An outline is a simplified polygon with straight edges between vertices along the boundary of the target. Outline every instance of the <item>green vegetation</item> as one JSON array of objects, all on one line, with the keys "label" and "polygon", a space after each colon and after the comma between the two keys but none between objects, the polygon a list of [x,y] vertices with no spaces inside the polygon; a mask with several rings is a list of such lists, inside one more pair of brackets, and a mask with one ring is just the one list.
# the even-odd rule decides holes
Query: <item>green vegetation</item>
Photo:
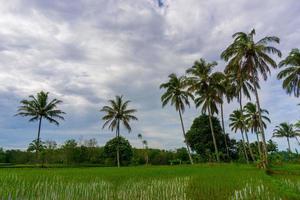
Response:
[{"label": "green vegetation", "polygon": [[[187,141],[191,146],[192,150],[196,152],[199,156],[201,161],[204,162],[208,161],[211,162],[216,161],[215,151],[210,127],[209,118],[207,115],[202,115],[194,119],[193,123],[190,129],[187,133]],[[235,140],[231,140],[226,133],[226,144],[225,142],[222,128],[221,128],[219,120],[215,117],[211,117],[212,124],[214,131],[215,138],[217,143],[221,161],[229,161],[229,159],[233,160],[237,157],[236,155],[237,148]],[[227,147],[228,149],[228,155],[227,152]]]},{"label": "green vegetation", "polygon": [[[206,165],[162,167],[138,167],[110,168],[102,168],[34,169],[0,169],[0,199],[7,199],[94,199],[125,199],[151,199],[167,200],[171,199],[210,200],[218,199],[222,200],[248,199],[299,199],[300,187],[300,181],[299,166],[290,166],[277,168],[268,175],[263,171],[248,165],[204,164]],[[285,173],[291,173],[293,177],[289,175],[281,175]]]}]

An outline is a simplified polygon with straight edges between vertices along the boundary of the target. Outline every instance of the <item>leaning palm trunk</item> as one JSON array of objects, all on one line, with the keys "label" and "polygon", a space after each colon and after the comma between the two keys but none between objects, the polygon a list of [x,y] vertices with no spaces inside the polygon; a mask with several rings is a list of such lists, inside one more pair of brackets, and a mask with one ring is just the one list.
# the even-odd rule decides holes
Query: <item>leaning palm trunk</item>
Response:
[{"label": "leaning palm trunk", "polygon": [[[249,150],[251,158],[253,161],[255,160],[254,157],[250,144],[248,136],[247,131],[245,131],[245,134],[247,142],[247,146]],[[243,112],[242,103],[242,94],[240,89],[239,103],[240,105],[240,111]]]},{"label": "leaning palm trunk", "polygon": [[245,143],[244,134],[242,129],[241,131],[242,139],[243,149],[247,164],[249,164],[249,160],[247,151]]},{"label": "leaning palm trunk", "polygon": [[252,81],[254,86],[254,90],[256,98],[256,103],[258,111],[259,117],[259,121],[261,133],[263,150],[262,154],[263,156],[263,166],[265,169],[267,164],[268,166],[268,157],[266,143],[265,135],[264,130],[263,121],[262,123],[261,109],[259,99],[256,83],[257,77],[257,76],[253,69],[252,72]]},{"label": "leaning palm trunk", "polygon": [[221,113],[222,127],[223,132],[224,136],[224,139],[226,150],[227,155],[229,159],[230,159],[228,146],[227,141],[225,129],[224,122],[224,118],[223,107],[223,103],[221,103],[220,106]]},{"label": "leaning palm trunk", "polygon": [[209,116],[209,120],[211,131],[212,136],[213,140],[213,144],[214,144],[215,151],[217,162],[221,161],[220,160],[219,157],[218,148],[216,142],[214,131],[211,117],[211,112],[210,108],[208,108]]},{"label": "leaning palm trunk", "polygon": [[179,109],[179,113],[182,129],[182,130],[184,138],[188,153],[190,162],[191,162],[192,165],[193,163],[193,161],[190,150],[186,137],[185,130],[182,117],[181,109]]},{"label": "leaning palm trunk", "polygon": [[42,121],[42,117],[40,117],[39,120],[38,134],[37,141],[36,153],[36,157],[37,163],[39,160],[39,154],[40,148],[39,150],[40,144],[40,134]]},{"label": "leaning palm trunk", "polygon": [[245,132],[246,139],[248,148],[249,148],[250,155],[252,160],[255,161],[254,155],[251,147],[250,144],[247,132]]},{"label": "leaning palm trunk", "polygon": [[260,143],[259,137],[257,132],[256,134],[257,137],[258,147],[259,156],[261,159],[262,155]]},{"label": "leaning palm trunk", "polygon": [[117,125],[116,131],[117,143],[117,165],[119,169],[120,165],[120,160],[119,149],[120,141],[119,143],[120,133],[119,131],[121,130],[119,130],[120,122],[118,120]]}]

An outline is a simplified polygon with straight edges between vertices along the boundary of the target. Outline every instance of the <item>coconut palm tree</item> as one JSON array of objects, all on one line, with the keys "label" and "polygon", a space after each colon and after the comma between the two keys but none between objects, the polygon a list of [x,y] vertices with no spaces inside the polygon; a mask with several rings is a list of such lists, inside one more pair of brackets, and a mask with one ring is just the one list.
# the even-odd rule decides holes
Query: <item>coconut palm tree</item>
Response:
[{"label": "coconut palm tree", "polygon": [[244,114],[243,115],[243,110],[234,110],[232,114],[230,114],[230,119],[231,123],[228,125],[232,128],[230,129],[236,133],[239,129],[240,130],[242,138],[242,141],[244,153],[247,163],[249,163],[248,155],[247,152],[246,148],[244,135],[244,131],[246,131],[247,127]]},{"label": "coconut palm tree", "polygon": [[189,157],[191,164],[193,164],[193,160],[191,154],[190,148],[188,143],[187,142],[185,130],[183,121],[182,116],[185,110],[185,105],[189,106],[190,107],[189,99],[194,99],[193,95],[188,91],[186,89],[186,78],[183,76],[178,77],[174,74],[170,74],[168,82],[164,83],[160,85],[160,89],[166,89],[165,93],[161,96],[162,106],[164,107],[169,103],[173,106],[175,106],[176,111],[178,111],[180,119],[183,134],[186,145],[188,151]]},{"label": "coconut palm tree", "polygon": [[[231,85],[231,94],[230,94],[232,98],[235,97],[237,98],[240,108],[240,111],[243,112],[243,105],[242,101],[243,97],[244,97],[249,100],[251,100],[251,97],[250,92],[252,92],[255,90],[254,89],[250,81],[248,80],[250,75],[248,74],[243,74],[240,69],[238,69],[234,71],[227,71],[227,76]],[[245,134],[247,142],[247,148],[249,149],[250,155],[252,160],[254,160],[254,157],[251,146],[250,145],[248,134],[246,129],[244,130],[240,130],[243,132],[245,131]],[[256,84],[257,88],[260,88],[259,84],[257,82]]]},{"label": "coconut palm tree", "polygon": [[288,145],[288,149],[290,153],[291,151],[290,142],[290,138],[295,138],[298,134],[296,130],[294,129],[294,125],[292,124],[286,123],[288,122],[283,122],[274,129],[273,133],[273,137],[279,137],[277,138],[284,137],[287,139]]},{"label": "coconut palm tree", "polygon": [[[266,81],[270,72],[270,67],[274,68],[278,67],[276,63],[268,54],[275,54],[281,57],[281,52],[273,46],[269,46],[269,43],[272,42],[279,43],[280,39],[274,36],[268,36],[263,38],[258,41],[254,41],[255,30],[253,29],[250,33],[238,32],[233,35],[234,40],[232,44],[228,46],[226,50],[222,52],[221,56],[225,61],[229,61],[227,67],[229,71],[233,70],[240,69],[242,74],[249,74],[252,82],[256,99],[256,104],[258,108],[259,120],[259,125],[262,138],[264,157],[263,156],[264,165],[268,165],[266,142],[261,113],[260,111],[261,109],[257,85],[255,84],[259,82],[259,75],[261,75]],[[240,67],[235,67],[238,65]]]},{"label": "coconut palm tree", "polygon": [[38,121],[38,125],[37,144],[36,155],[37,161],[39,158],[40,137],[42,121],[44,119],[48,121],[50,123],[52,123],[58,126],[59,124],[58,120],[64,120],[63,114],[65,114],[66,113],[62,111],[57,108],[60,103],[61,105],[62,101],[61,100],[55,99],[49,100],[49,92],[40,91],[36,96],[31,95],[30,94],[29,99],[25,99],[20,102],[21,104],[18,109],[17,115],[25,117],[30,117],[29,121],[31,122]]},{"label": "coconut palm tree", "polygon": [[300,97],[300,50],[298,49],[292,49],[292,50],[286,58],[279,63],[280,68],[286,66],[283,70],[278,73],[277,78],[280,79],[284,79],[283,82],[283,87],[289,95],[293,93],[296,97]]},{"label": "coconut palm tree", "polygon": [[148,154],[147,150],[148,146],[147,147],[148,144],[146,140],[143,140],[143,138],[142,134],[138,134],[138,139],[140,139],[141,140],[144,151],[146,164],[148,164]]},{"label": "coconut palm tree", "polygon": [[[261,147],[260,145],[259,134],[261,134],[260,129],[259,113],[257,107],[254,103],[248,102],[244,107],[245,113],[245,117],[246,123],[251,132],[256,134],[258,143],[258,150],[261,157],[262,155]],[[266,115],[270,113],[266,110],[264,109],[261,109],[261,114],[264,130],[267,127],[266,122],[271,122],[269,118]]]},{"label": "coconut palm tree", "polygon": [[224,136],[224,142],[225,144],[227,157],[230,158],[229,154],[229,150],[228,145],[226,134],[224,122],[224,111],[223,107],[224,101],[224,97],[226,97],[228,104],[232,98],[231,92],[232,90],[232,85],[230,82],[229,78],[224,74],[222,75],[223,76],[219,81],[219,85],[220,83],[221,87],[219,87],[218,92],[219,97],[223,100],[222,101],[220,104],[220,111],[221,119],[222,129]]},{"label": "coconut palm tree", "polygon": [[219,72],[212,73],[213,68],[218,64],[215,62],[210,62],[212,63],[207,62],[203,59],[198,60],[200,61],[196,61],[192,67],[186,71],[189,76],[188,80],[189,84],[189,91],[193,91],[197,97],[195,100],[195,103],[197,108],[201,106],[202,113],[208,113],[211,131],[217,161],[219,162],[219,154],[217,145],[214,132],[211,118],[215,113],[218,114],[217,104],[221,104],[223,103],[222,99],[219,94],[221,90],[223,90],[222,86],[219,81],[225,76]]},{"label": "coconut palm tree", "polygon": [[115,99],[108,100],[109,104],[109,105],[105,106],[104,105],[100,111],[105,113],[105,115],[101,118],[104,122],[102,129],[108,126],[108,129],[112,131],[116,130],[116,137],[118,141],[117,150],[117,166],[120,167],[119,143],[120,137],[120,128],[121,122],[126,130],[131,133],[131,129],[130,122],[133,120],[138,120],[136,116],[133,115],[138,111],[135,109],[129,109],[128,106],[131,101],[123,99],[123,96],[116,96]]}]

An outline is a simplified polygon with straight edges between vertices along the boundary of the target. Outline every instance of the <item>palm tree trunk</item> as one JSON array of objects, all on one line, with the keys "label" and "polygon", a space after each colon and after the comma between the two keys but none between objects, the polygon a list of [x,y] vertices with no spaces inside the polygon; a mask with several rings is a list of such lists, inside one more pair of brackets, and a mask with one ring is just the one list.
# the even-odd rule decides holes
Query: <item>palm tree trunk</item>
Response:
[{"label": "palm tree trunk", "polygon": [[146,150],[146,165],[148,165],[149,159],[148,155],[148,151],[147,146],[145,150]]},{"label": "palm tree trunk", "polygon": [[[263,148],[263,159],[264,165],[268,165],[268,156],[267,152],[266,141],[265,136],[263,123],[262,121],[261,110],[259,98],[256,83],[257,75],[255,73],[253,68],[252,71],[252,80],[254,88],[254,90],[256,98],[256,103],[259,115],[259,121],[261,133]],[[263,167],[266,168],[266,166]]]},{"label": "palm tree trunk", "polygon": [[287,137],[288,147],[289,152],[291,155],[291,149],[290,144],[289,137]]},{"label": "palm tree trunk", "polygon": [[257,138],[258,146],[259,157],[261,158],[262,154],[261,149],[259,137],[257,132],[256,134]]},{"label": "palm tree trunk", "polygon": [[247,132],[245,132],[246,139],[250,154],[252,160],[255,161],[254,155],[251,147],[250,144]]},{"label": "palm tree trunk", "polygon": [[209,120],[211,131],[212,136],[213,140],[214,148],[215,148],[215,152],[217,160],[218,163],[220,161],[219,157],[218,148],[216,142],[214,131],[211,117],[211,112],[210,108],[208,108],[209,116]]},{"label": "palm tree trunk", "polygon": [[119,142],[120,144],[119,140],[120,136],[119,129],[120,123],[118,119],[116,131],[117,143],[117,165],[118,169],[120,166],[120,162],[119,149]]},{"label": "palm tree trunk", "polygon": [[190,150],[186,137],[185,130],[182,117],[181,109],[179,109],[179,113],[182,129],[182,130],[184,138],[188,153],[191,164],[193,164],[193,159],[192,159]]},{"label": "palm tree trunk", "polygon": [[247,151],[246,147],[245,142],[243,131],[244,130],[241,130],[242,140],[244,153],[247,163],[248,164],[249,164],[249,160]]},{"label": "palm tree trunk", "polygon": [[[253,161],[255,160],[254,157],[250,144],[247,132],[246,130],[245,133],[247,142],[247,146],[249,150],[251,158]],[[242,93],[240,89],[240,91],[239,98],[240,110],[243,114],[242,101]]]},{"label": "palm tree trunk", "polygon": [[223,103],[221,103],[220,106],[221,114],[222,128],[224,136],[224,140],[226,149],[227,156],[229,160],[230,159],[228,146],[227,141],[225,129],[224,122],[224,118],[223,107]]},{"label": "palm tree trunk", "polygon": [[40,117],[39,120],[38,134],[37,139],[37,143],[36,156],[36,160],[39,161],[39,154],[40,148],[39,150],[40,144],[40,134],[42,121],[42,117]]}]

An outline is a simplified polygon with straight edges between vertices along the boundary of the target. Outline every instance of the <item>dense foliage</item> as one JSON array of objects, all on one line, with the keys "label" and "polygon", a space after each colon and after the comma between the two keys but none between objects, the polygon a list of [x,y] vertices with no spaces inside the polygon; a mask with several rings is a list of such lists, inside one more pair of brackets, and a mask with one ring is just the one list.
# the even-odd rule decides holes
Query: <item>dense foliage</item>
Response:
[{"label": "dense foliage", "polygon": [[[190,129],[187,133],[187,139],[193,151],[197,152],[200,156],[202,160],[208,161],[212,161],[214,158],[213,153],[214,155],[214,146],[212,138],[208,115],[202,115],[194,119],[194,120],[192,125]],[[221,159],[226,160],[230,159],[226,157],[226,146],[224,140],[224,135],[221,128],[219,120],[215,117],[212,117],[212,122],[219,152],[221,155]],[[236,152],[236,148],[234,148],[234,145],[235,141],[230,139],[226,133],[226,136],[228,143],[230,151],[230,156],[235,157]]]},{"label": "dense foliage", "polygon": [[106,163],[116,165],[117,157],[117,148],[119,148],[119,153],[121,165],[129,165],[132,158],[133,153],[132,151],[132,147],[129,142],[129,141],[122,137],[118,137],[120,138],[113,138],[112,140],[108,141],[104,147],[104,155],[106,159]]}]

